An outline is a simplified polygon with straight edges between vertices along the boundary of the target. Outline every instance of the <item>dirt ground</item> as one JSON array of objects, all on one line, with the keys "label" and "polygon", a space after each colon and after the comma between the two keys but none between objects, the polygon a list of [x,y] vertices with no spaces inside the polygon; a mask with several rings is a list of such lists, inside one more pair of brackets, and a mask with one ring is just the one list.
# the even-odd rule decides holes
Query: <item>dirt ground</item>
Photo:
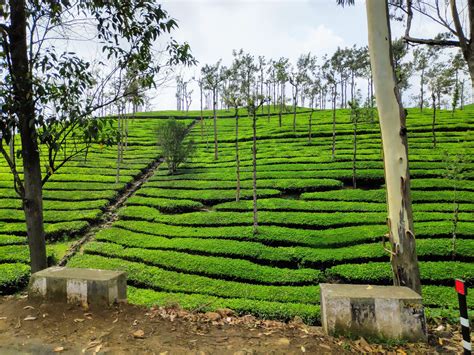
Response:
[{"label": "dirt ground", "polygon": [[308,354],[364,352],[403,354],[408,353],[458,353],[462,351],[459,332],[448,325],[435,325],[436,329],[430,329],[429,344],[370,344],[364,339],[351,340],[326,336],[320,327],[307,326],[297,319],[289,323],[259,320],[251,316],[236,317],[231,310],[221,310],[217,312],[201,313],[186,312],[176,308],[146,308],[129,305],[116,306],[105,309],[87,309],[83,307],[63,304],[43,304],[30,301],[24,296],[7,296],[0,298],[0,354],[102,354],[232,354],[236,355],[253,354]]}]

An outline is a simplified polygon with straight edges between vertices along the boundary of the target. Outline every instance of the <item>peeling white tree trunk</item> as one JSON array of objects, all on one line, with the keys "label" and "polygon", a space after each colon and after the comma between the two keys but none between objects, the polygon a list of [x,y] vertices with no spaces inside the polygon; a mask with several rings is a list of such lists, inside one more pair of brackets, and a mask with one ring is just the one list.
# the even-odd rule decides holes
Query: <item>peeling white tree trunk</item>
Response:
[{"label": "peeling white tree trunk", "polygon": [[368,26],[370,59],[374,77],[375,91],[380,120],[384,157],[385,176],[387,189],[389,239],[391,246],[391,262],[395,285],[406,286],[421,294],[421,287],[418,263],[416,252],[410,193],[410,180],[408,164],[407,133],[405,123],[405,112],[401,104],[399,92],[396,83],[391,50],[391,36],[387,0],[366,0]]}]

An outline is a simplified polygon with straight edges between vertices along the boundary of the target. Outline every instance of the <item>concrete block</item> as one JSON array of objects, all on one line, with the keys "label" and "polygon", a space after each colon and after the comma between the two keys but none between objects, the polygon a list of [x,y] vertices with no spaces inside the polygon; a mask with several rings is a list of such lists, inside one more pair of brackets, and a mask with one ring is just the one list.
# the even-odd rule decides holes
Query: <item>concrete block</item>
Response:
[{"label": "concrete block", "polygon": [[421,296],[407,287],[358,285],[346,284],[320,284],[321,312],[321,320],[324,331],[331,335],[345,335],[416,341],[425,341],[427,337],[426,321]]},{"label": "concrete block", "polygon": [[30,279],[28,294],[30,298],[43,298],[55,302],[80,303],[87,303],[91,305],[100,304],[100,305],[111,304],[118,302],[126,302],[127,297],[126,292],[126,276],[125,272],[119,271],[58,267],[51,267],[33,274]]}]

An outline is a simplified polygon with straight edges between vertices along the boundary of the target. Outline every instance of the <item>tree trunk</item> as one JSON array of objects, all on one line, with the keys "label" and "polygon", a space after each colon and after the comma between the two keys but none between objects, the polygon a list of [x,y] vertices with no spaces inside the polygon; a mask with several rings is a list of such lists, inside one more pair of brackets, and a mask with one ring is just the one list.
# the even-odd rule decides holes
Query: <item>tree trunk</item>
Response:
[{"label": "tree trunk", "polygon": [[437,110],[436,103],[436,97],[433,92],[432,97],[432,105],[433,109],[432,122],[432,136],[433,148],[436,148],[436,136],[435,131],[436,113],[436,108]]},{"label": "tree trunk", "polygon": [[218,160],[218,149],[217,130],[217,124],[216,107],[217,103],[216,99],[216,89],[213,89],[213,113],[214,133],[214,159],[217,160]]},{"label": "tree trunk", "polygon": [[333,130],[332,135],[332,160],[336,159],[335,158],[336,142],[336,108],[337,88],[335,83],[333,87],[332,110],[333,111],[332,118],[332,126]]},{"label": "tree trunk", "polygon": [[203,124],[204,126],[203,117],[203,94],[202,85],[202,81],[199,82],[200,94],[200,114],[201,132],[201,141],[203,140],[204,130]]},{"label": "tree trunk", "polygon": [[236,202],[240,202],[240,168],[239,147],[239,119],[238,112],[236,112],[236,118],[235,116],[236,124],[235,126],[236,138],[235,144],[236,154]]},{"label": "tree trunk", "polygon": [[312,118],[314,111],[314,104],[315,98],[313,95],[310,100],[310,105],[311,111],[309,117],[309,124],[308,131],[309,129],[308,136],[308,141],[311,146],[312,142]]},{"label": "tree trunk", "polygon": [[26,32],[27,23],[26,16],[26,5],[24,0],[10,0],[11,27],[9,34],[11,57],[14,99],[16,103],[15,112],[18,116],[24,172],[24,194],[22,203],[26,221],[30,256],[31,273],[34,273],[47,267],[46,247],[43,220],[42,189],[42,181],[40,159],[36,131],[34,122],[35,118],[35,110],[33,98],[32,80],[28,62]]},{"label": "tree trunk", "polygon": [[357,122],[356,120],[353,124],[353,158],[352,173],[353,187],[355,190],[357,186],[356,183],[356,168],[357,148]]},{"label": "tree trunk", "polygon": [[121,110],[119,107],[118,111],[117,122],[117,131],[118,131],[120,135],[119,140],[117,143],[117,152],[116,171],[116,176],[115,183],[117,184],[119,183],[120,175],[121,152],[121,143],[122,139],[121,126]]},{"label": "tree trunk", "polygon": [[[474,52],[473,54],[471,49],[471,57],[469,61],[468,62],[468,66],[471,82],[471,90],[472,88],[471,95],[471,103],[474,103]],[[474,46],[474,41],[473,44]],[[474,48],[473,49],[474,51]]]},{"label": "tree trunk", "polygon": [[283,103],[283,99],[281,89],[280,90],[280,97],[279,114],[279,127],[283,126],[282,125],[282,117]]},{"label": "tree trunk", "polygon": [[252,160],[253,166],[253,234],[258,234],[258,229],[257,194],[257,174],[256,155],[257,151],[256,144],[257,140],[256,121],[256,113],[254,109],[253,116],[253,126],[252,124],[253,132],[253,145],[252,154],[253,162]]},{"label": "tree trunk", "polygon": [[16,165],[15,147],[15,130],[13,127],[12,131],[11,136],[12,134],[11,139],[9,144],[10,154],[10,158],[14,165]]},{"label": "tree trunk", "polygon": [[391,262],[395,285],[409,287],[421,295],[421,283],[413,229],[413,221],[410,194],[410,179],[408,163],[408,152],[406,122],[405,112],[401,104],[399,92],[396,82],[391,47],[391,39],[388,6],[386,1],[374,0],[366,0],[368,26],[370,58],[374,76],[375,91],[379,113],[384,156],[385,177],[387,190],[389,239],[391,246]]},{"label": "tree trunk", "polygon": [[420,112],[423,112],[424,100],[424,70],[423,68],[421,72],[420,87]]},{"label": "tree trunk", "polygon": [[298,89],[296,86],[294,96],[293,98],[294,100],[293,119],[293,132],[296,132],[296,113],[297,101]]}]

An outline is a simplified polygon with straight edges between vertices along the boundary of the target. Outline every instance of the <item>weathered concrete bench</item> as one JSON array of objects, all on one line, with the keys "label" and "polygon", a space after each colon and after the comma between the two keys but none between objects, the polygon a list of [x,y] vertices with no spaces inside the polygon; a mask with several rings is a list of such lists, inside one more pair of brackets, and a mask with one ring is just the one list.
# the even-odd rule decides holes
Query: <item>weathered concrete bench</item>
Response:
[{"label": "weathered concrete bench", "polygon": [[28,294],[30,298],[43,298],[55,302],[80,303],[86,303],[94,305],[98,304],[102,305],[106,304],[110,305],[116,302],[126,302],[126,276],[124,272],[107,270],[71,268],[63,267],[50,267],[32,275],[29,283]]},{"label": "weathered concrete bench", "polygon": [[357,285],[341,284],[320,284],[321,306],[321,320],[324,331],[331,335],[347,335],[382,338],[387,339],[402,339],[414,341],[426,340],[426,323],[421,295],[406,287]]}]

